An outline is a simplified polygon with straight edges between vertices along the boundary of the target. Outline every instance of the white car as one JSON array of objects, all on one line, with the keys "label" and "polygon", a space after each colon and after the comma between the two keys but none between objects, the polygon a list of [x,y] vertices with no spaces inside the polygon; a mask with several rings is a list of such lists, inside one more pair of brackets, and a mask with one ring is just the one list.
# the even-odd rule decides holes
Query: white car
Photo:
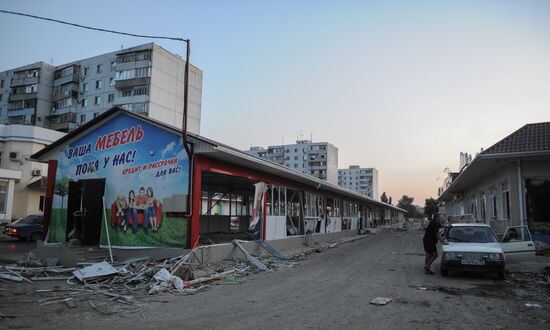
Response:
[{"label": "white car", "polygon": [[529,232],[526,227],[509,227],[506,231],[501,243],[499,242],[493,230],[488,224],[475,223],[453,224],[444,231],[444,242],[442,245],[441,272],[441,276],[448,276],[449,271],[468,271],[493,272],[497,274],[498,279],[504,279],[504,274],[506,262],[524,261],[535,257],[535,247],[531,239]]}]

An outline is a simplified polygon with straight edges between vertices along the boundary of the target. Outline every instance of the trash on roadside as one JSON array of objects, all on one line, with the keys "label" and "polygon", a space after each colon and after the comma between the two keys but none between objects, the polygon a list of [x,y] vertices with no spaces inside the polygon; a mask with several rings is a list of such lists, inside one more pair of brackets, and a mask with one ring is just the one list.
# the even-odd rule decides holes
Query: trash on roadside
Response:
[{"label": "trash on roadside", "polygon": [[374,299],[370,302],[370,304],[379,305],[377,306],[384,305],[385,305],[392,301],[392,299],[391,298],[383,297],[378,297]]},{"label": "trash on roadside", "polygon": [[16,282],[21,282],[25,279],[21,276],[12,274],[3,273],[0,273],[0,279]]},{"label": "trash on roadside", "polygon": [[107,277],[111,275],[117,274],[119,272],[115,268],[108,263],[104,261],[103,262],[94,264],[90,266],[82,268],[83,269],[76,270],[72,273],[81,281],[84,282],[87,280],[92,280]]},{"label": "trash on roadside", "polygon": [[525,306],[528,307],[541,308],[542,306],[538,304],[534,303],[526,303]]}]

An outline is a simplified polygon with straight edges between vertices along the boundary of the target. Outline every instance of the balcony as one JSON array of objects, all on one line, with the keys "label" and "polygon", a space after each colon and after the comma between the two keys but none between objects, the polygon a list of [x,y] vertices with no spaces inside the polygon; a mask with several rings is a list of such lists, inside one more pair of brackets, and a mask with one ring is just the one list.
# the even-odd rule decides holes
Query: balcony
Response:
[{"label": "balcony", "polygon": [[63,131],[67,132],[71,130],[76,128],[76,122],[77,116],[75,112],[68,112],[61,114],[48,116],[48,128],[54,130]]},{"label": "balcony", "polygon": [[37,76],[35,77],[28,77],[16,79],[13,79],[11,83],[11,87],[14,87],[28,85],[37,84],[39,81],[39,77]]},{"label": "balcony", "polygon": [[71,97],[69,98],[77,99],[78,97],[78,86],[76,86],[76,89],[67,90],[63,91],[59,91],[58,93],[54,93],[52,99],[53,102],[58,101],[67,98]]},{"label": "balcony", "polygon": [[25,116],[30,116],[34,114],[35,110],[35,108],[24,108],[20,109],[8,110],[7,113],[8,118],[12,117]]},{"label": "balcony", "polygon": [[118,71],[127,70],[145,67],[151,67],[152,65],[152,61],[150,60],[143,60],[139,61],[135,61],[125,62],[123,63],[117,62],[116,66],[116,70]]},{"label": "balcony", "polygon": [[54,86],[58,86],[63,85],[69,83],[78,83],[79,81],[79,77],[78,73],[74,73],[59,78],[55,80],[54,80],[53,84]]},{"label": "balcony", "polygon": [[134,86],[141,85],[148,85],[150,82],[150,77],[143,77],[141,78],[134,78],[122,80],[116,80],[115,83],[115,88],[121,90],[130,88]]},{"label": "balcony", "polygon": [[37,92],[32,92],[34,93],[27,93],[15,94],[11,94],[9,98],[9,102],[19,101],[32,99],[36,99],[37,97]]},{"label": "balcony", "polygon": [[17,116],[13,117],[8,117],[8,124],[12,124],[12,125],[16,124],[25,125],[30,125],[32,124],[30,116]]}]

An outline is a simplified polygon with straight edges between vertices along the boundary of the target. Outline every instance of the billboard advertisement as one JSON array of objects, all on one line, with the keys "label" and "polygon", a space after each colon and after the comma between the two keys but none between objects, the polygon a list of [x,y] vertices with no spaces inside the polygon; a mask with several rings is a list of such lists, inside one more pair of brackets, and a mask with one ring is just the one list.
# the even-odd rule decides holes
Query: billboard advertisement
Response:
[{"label": "billboard advertisement", "polygon": [[149,122],[121,112],[114,117],[100,122],[87,132],[77,135],[76,139],[65,145],[57,153],[58,163],[52,209],[52,216],[48,237],[48,242],[62,242],[72,238],[92,241],[95,234],[101,246],[107,246],[107,232],[112,246],[124,248],[167,247],[183,247],[187,245],[187,232],[188,220],[182,216],[187,210],[189,190],[189,158],[180,135]]}]

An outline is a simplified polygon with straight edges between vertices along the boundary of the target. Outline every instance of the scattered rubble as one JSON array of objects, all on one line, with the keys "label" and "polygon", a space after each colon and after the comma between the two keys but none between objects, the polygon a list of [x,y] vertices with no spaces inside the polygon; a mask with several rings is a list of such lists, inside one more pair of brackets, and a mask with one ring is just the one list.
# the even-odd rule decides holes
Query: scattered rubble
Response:
[{"label": "scattered rubble", "polygon": [[392,299],[391,298],[383,297],[378,297],[374,299],[370,302],[370,304],[379,305],[377,306],[384,305],[385,305],[392,301]]},{"label": "scattered rubble", "polygon": [[[196,254],[197,248],[184,255],[155,262],[148,257],[134,258],[119,262],[79,262],[76,267],[57,266],[59,261],[54,258],[39,260],[31,253],[21,264],[0,265],[0,281],[17,283],[39,281],[64,281],[68,286],[57,285],[50,289],[39,289],[32,291],[40,296],[34,299],[14,301],[18,303],[36,303],[40,305],[63,304],[68,308],[76,308],[80,302],[89,304],[99,314],[111,315],[117,309],[107,305],[116,303],[125,308],[139,308],[142,304],[139,297],[165,292],[176,294],[188,295],[208,289],[212,283],[227,284],[238,284],[242,277],[262,271],[290,268],[296,266],[301,256],[290,258],[273,251],[258,257],[253,256],[242,247],[244,258],[231,258],[214,263],[202,264]],[[107,302],[102,305],[98,297],[105,297]]]}]

